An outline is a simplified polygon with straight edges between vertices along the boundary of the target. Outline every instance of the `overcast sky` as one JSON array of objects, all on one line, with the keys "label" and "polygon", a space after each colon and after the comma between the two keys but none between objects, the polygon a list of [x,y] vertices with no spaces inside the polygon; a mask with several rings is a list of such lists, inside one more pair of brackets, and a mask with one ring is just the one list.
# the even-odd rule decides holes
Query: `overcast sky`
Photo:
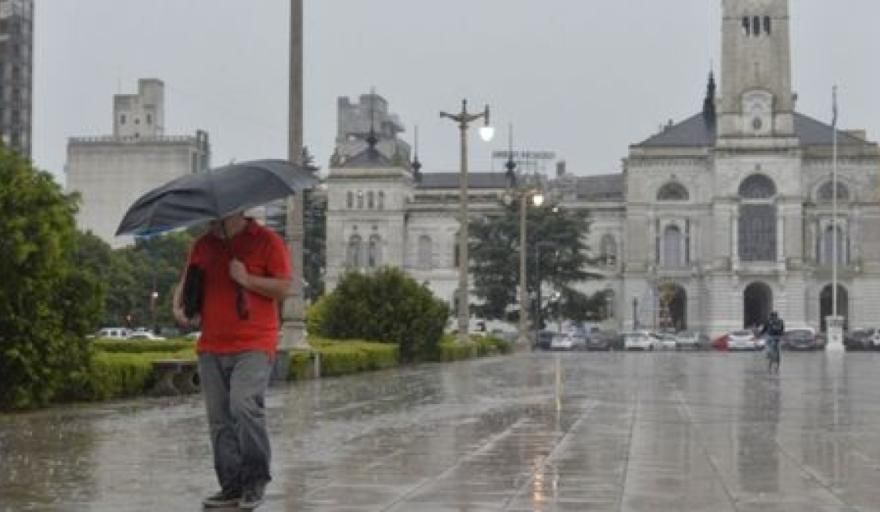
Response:
[{"label": "overcast sky", "polygon": [[[472,138],[471,169],[490,170],[492,149],[505,149],[508,123],[514,123],[516,148],[555,151],[577,175],[617,172],[630,144],[646,139],[667,119],[680,120],[700,110],[710,65],[720,69],[720,0],[441,0],[305,0],[305,141],[324,168],[334,147],[337,96],[357,96],[374,86],[407,125],[406,139],[412,140],[412,125],[419,124],[421,158],[427,171],[458,169],[458,134],[452,122],[438,118],[439,110],[456,111],[465,96],[475,108],[489,102],[500,135],[491,146]],[[137,78],[155,76],[166,83],[166,134],[190,134],[200,128],[210,132],[215,166],[234,160],[286,156],[289,19],[289,0],[37,0],[35,36],[34,159],[38,166],[63,176],[67,137],[112,133],[112,94],[136,92]],[[800,112],[828,121],[832,83],[840,84],[841,127],[867,129],[871,139],[880,138],[880,71],[877,40],[878,0],[792,0],[793,80]]]}]

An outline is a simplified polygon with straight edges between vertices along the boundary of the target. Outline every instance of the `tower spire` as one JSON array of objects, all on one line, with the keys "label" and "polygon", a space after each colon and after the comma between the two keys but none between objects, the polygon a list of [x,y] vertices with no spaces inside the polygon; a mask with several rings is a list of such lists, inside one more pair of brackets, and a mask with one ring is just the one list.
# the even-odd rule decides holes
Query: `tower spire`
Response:
[{"label": "tower spire", "polygon": [[707,84],[707,90],[703,105],[703,116],[707,123],[714,124],[716,119],[716,110],[715,101],[716,85],[714,77],[714,71],[710,71]]},{"label": "tower spire", "polygon": [[422,164],[419,160],[418,156],[419,140],[419,136],[418,125],[414,125],[414,158],[411,164],[413,175],[416,181],[419,181],[421,177],[420,171],[422,167]]}]

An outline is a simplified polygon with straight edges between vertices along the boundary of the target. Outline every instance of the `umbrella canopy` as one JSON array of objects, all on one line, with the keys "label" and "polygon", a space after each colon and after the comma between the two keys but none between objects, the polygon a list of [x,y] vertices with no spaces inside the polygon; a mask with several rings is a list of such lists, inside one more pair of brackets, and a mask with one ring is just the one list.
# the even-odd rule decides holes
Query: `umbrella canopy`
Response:
[{"label": "umbrella canopy", "polygon": [[207,172],[187,175],[169,182],[143,195],[127,211],[116,232],[117,236],[130,234],[143,236],[188,226],[206,221],[220,218],[285,197],[316,185],[318,181],[308,170],[284,160],[258,160],[232,164]]}]

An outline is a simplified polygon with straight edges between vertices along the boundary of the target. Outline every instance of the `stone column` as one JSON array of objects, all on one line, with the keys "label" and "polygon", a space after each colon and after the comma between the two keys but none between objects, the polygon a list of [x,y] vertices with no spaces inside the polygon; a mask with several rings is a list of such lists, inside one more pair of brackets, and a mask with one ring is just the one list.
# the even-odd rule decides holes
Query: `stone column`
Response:
[{"label": "stone column", "polygon": [[730,237],[731,243],[731,265],[733,271],[737,271],[740,265],[739,246],[739,213],[737,205],[733,205],[731,211],[731,233]]},{"label": "stone column", "polygon": [[785,263],[785,240],[784,233],[785,221],[784,217],[785,209],[783,205],[777,206],[777,263],[784,267]]}]

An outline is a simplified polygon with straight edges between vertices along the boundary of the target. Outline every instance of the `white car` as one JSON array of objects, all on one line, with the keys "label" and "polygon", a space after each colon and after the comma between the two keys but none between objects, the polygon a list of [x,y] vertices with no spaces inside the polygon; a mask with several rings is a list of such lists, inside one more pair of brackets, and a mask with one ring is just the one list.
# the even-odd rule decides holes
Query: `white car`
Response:
[{"label": "white car", "polygon": [[762,339],[758,338],[751,330],[742,330],[738,331],[733,331],[727,335],[727,350],[732,351],[749,350],[753,351],[762,349],[764,344]]},{"label": "white car", "polygon": [[137,331],[130,334],[126,339],[129,340],[140,340],[163,341],[167,338],[160,336],[156,335],[149,331]]},{"label": "white car", "polygon": [[677,339],[674,334],[666,333],[662,333],[657,335],[657,348],[664,350],[676,350],[677,346]]},{"label": "white car", "polygon": [[550,348],[552,350],[586,350],[586,338],[578,333],[576,332],[569,332],[567,333],[555,335],[551,341]]},{"label": "white car", "polygon": [[131,332],[128,328],[120,327],[104,327],[98,332],[95,337],[100,338],[111,339],[115,339],[119,340],[126,339],[130,336]]},{"label": "white car", "polygon": [[658,341],[654,334],[647,331],[635,331],[633,332],[627,332],[623,334],[624,346],[624,350],[633,350],[652,351],[658,346]]}]

